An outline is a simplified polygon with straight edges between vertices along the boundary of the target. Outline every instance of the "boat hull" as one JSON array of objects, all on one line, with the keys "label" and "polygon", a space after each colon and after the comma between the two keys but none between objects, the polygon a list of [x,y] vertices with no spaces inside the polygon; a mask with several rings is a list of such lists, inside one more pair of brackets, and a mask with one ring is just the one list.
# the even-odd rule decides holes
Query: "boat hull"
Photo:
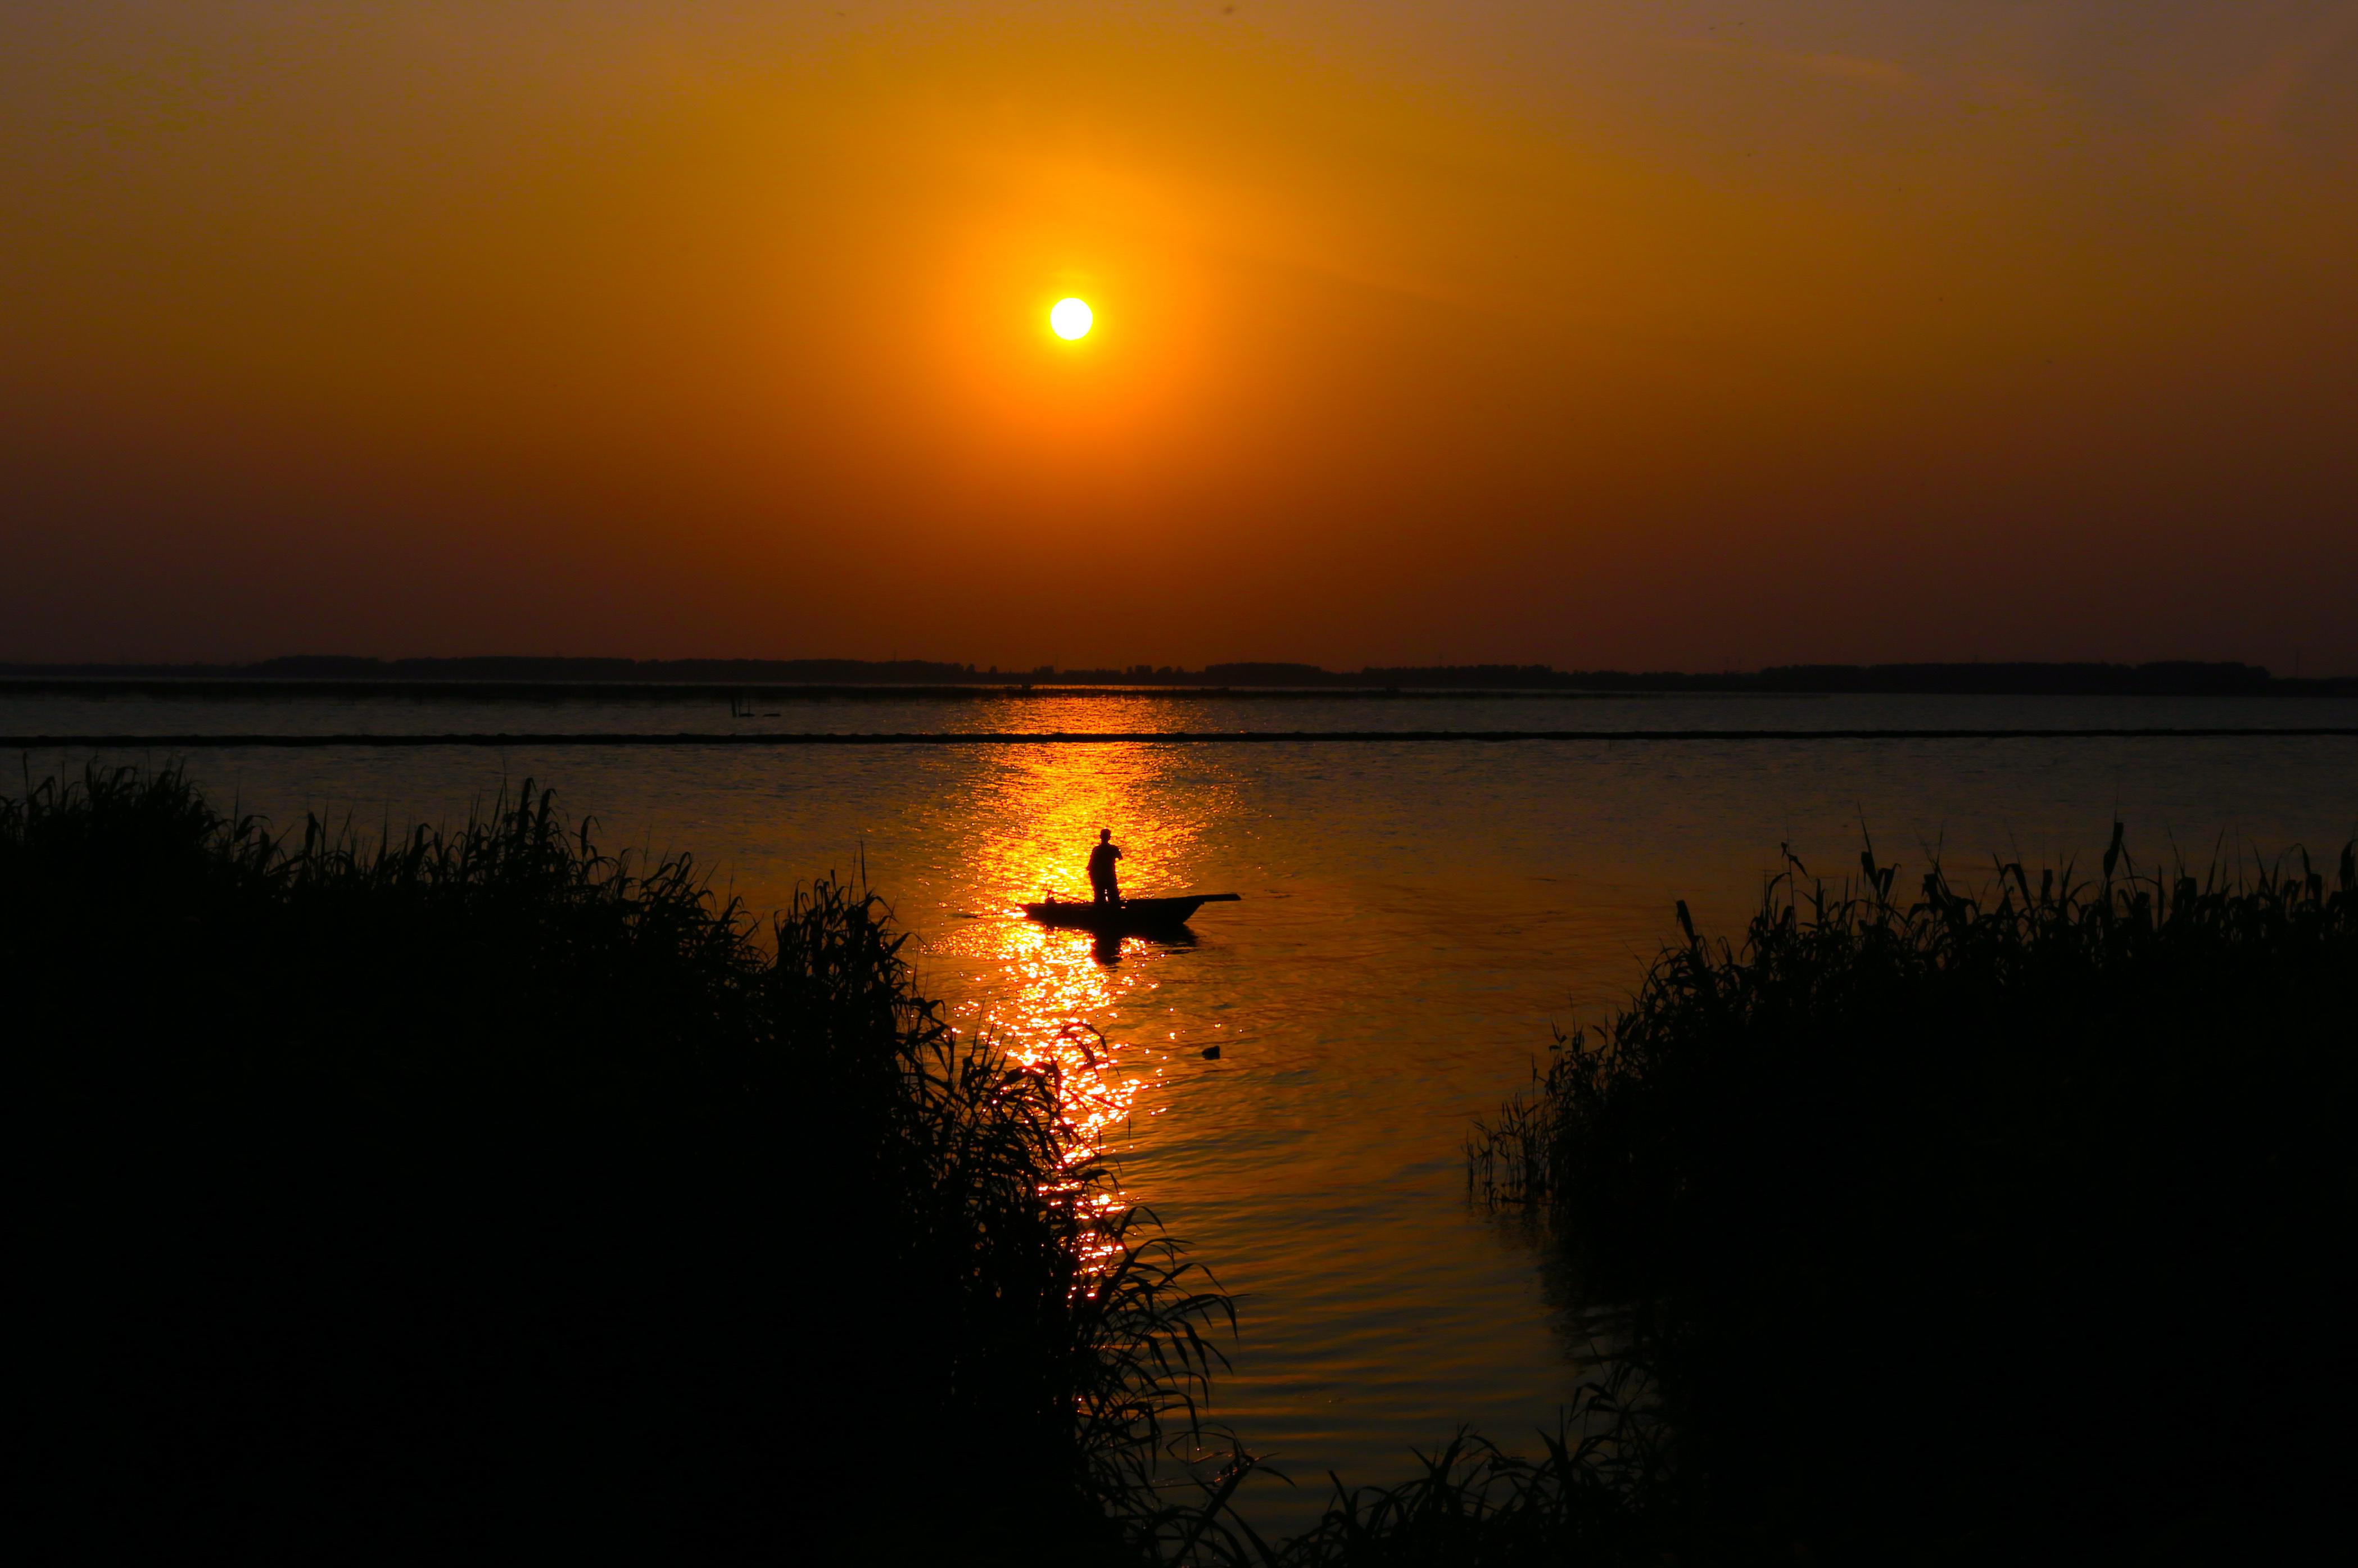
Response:
[{"label": "boat hull", "polygon": [[1142,933],[1181,930],[1205,903],[1238,901],[1239,895],[1231,893],[1163,898],[1131,898],[1114,904],[1053,901],[1022,905],[1026,917],[1048,926],[1087,930],[1099,935]]}]

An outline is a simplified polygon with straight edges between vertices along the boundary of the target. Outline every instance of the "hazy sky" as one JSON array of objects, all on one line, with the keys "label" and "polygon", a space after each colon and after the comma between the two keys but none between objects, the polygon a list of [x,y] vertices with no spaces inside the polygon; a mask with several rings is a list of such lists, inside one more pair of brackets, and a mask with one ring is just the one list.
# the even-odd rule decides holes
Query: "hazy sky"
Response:
[{"label": "hazy sky", "polygon": [[[1699,669],[1811,659],[2194,656],[2358,669],[2358,0],[1337,0],[991,5],[556,0],[0,0],[0,658],[228,658],[295,652],[925,656],[1012,664],[1523,660]],[[1076,346],[1048,333],[1049,304],[1087,298],[1098,326]]]}]

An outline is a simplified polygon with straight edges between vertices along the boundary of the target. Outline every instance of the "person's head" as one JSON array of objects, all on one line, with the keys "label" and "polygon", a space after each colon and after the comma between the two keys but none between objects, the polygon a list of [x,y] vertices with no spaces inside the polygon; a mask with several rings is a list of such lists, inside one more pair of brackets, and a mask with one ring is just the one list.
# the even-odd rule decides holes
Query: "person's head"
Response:
[{"label": "person's head", "polygon": [[1110,836],[1110,828],[1101,828],[1099,835],[1100,841],[1109,841]]}]

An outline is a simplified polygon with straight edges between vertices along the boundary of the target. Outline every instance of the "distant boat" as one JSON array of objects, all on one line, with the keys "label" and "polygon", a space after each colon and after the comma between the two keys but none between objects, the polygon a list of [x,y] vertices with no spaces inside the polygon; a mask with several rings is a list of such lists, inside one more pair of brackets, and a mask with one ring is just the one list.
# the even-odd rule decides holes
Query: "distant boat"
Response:
[{"label": "distant boat", "polygon": [[1241,895],[1232,892],[1160,898],[1128,898],[1117,903],[1058,901],[1052,895],[1047,901],[1022,905],[1028,918],[1049,926],[1080,928],[1100,935],[1140,934],[1180,930],[1205,903],[1239,901]]}]

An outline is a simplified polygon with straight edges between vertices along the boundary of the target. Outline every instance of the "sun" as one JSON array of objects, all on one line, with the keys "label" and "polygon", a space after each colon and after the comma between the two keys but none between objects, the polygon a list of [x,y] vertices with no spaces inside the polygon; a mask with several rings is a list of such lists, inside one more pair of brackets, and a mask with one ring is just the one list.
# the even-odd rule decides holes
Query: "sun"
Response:
[{"label": "sun", "polygon": [[1061,338],[1067,341],[1078,340],[1089,332],[1093,323],[1093,313],[1086,302],[1076,297],[1067,297],[1059,301],[1051,308],[1049,319],[1052,329]]}]

